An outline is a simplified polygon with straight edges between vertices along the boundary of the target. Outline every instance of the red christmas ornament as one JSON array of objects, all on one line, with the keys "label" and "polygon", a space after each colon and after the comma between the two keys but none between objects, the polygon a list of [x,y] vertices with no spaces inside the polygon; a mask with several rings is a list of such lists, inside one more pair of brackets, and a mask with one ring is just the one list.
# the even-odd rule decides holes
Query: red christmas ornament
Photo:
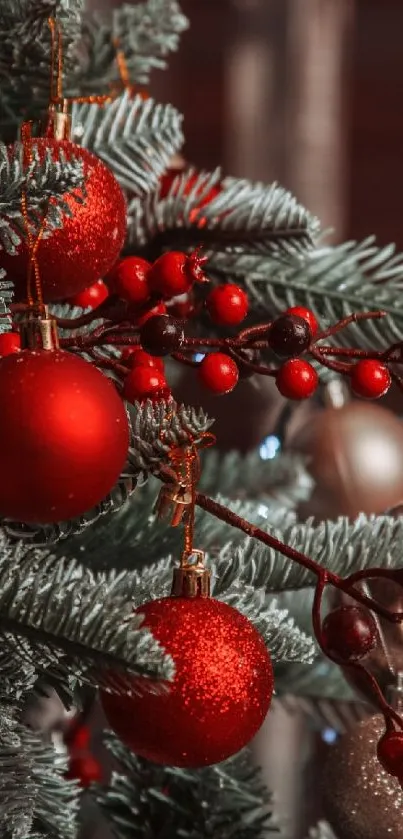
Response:
[{"label": "red christmas ornament", "polygon": [[112,383],[92,365],[78,357],[64,351],[25,350],[0,360],[0,454],[1,470],[0,493],[0,516],[24,522],[42,524],[66,520],[82,515],[103,499],[110,491],[118,479],[126,460],[129,441],[128,426],[124,406]]},{"label": "red christmas ornament", "polygon": [[295,358],[287,361],[280,367],[276,376],[276,385],[280,393],[286,398],[296,400],[306,399],[313,395],[318,385],[318,376],[311,364],[301,359]]},{"label": "red christmas ornament", "polygon": [[248,313],[249,303],[247,294],[242,288],[234,284],[225,284],[217,287],[211,291],[206,300],[206,307],[213,322],[218,325],[236,325],[242,322]]},{"label": "red christmas ornament", "polygon": [[0,333],[0,358],[18,352],[21,348],[21,341],[19,333],[9,331],[9,332]]},{"label": "red christmas ornament", "polygon": [[150,288],[153,293],[166,299],[181,295],[189,291],[194,282],[202,282],[206,280],[202,271],[202,266],[206,261],[206,257],[200,257],[196,251],[190,255],[180,252],[172,251],[162,254],[153,264],[148,275],[148,281]]},{"label": "red christmas ornament", "polygon": [[346,606],[337,608],[329,613],[324,620],[322,628],[326,649],[330,654],[347,662],[361,659],[371,651],[376,646],[377,638],[377,629],[375,621],[371,614],[367,609],[357,606]]},{"label": "red christmas ornament", "polygon": [[150,291],[147,279],[147,275],[152,265],[142,258],[135,256],[130,256],[119,261],[108,277],[113,291],[123,299],[129,302],[137,305],[145,303],[150,298]]},{"label": "red christmas ornament", "polygon": [[91,741],[91,733],[89,727],[86,725],[81,725],[74,721],[73,722],[64,734],[64,741],[71,751],[84,751],[88,749]]},{"label": "red christmas ornament", "polygon": [[216,394],[226,394],[233,390],[238,383],[239,375],[238,367],[231,357],[221,352],[214,352],[206,355],[198,367],[199,378],[203,385]]},{"label": "red christmas ornament", "polygon": [[379,761],[386,772],[401,779],[403,778],[403,731],[387,731],[378,742],[377,749],[377,756]]},{"label": "red christmas ornament", "polygon": [[95,309],[109,296],[109,291],[107,285],[101,280],[99,280],[88,288],[79,293],[67,301],[70,305],[80,307],[84,309],[90,308]]},{"label": "red christmas ornament", "polygon": [[134,366],[125,379],[123,389],[123,398],[132,403],[143,399],[155,397],[164,393],[167,389],[167,383],[164,373],[154,367],[146,366]]},{"label": "red christmas ornament", "polygon": [[208,597],[168,597],[145,604],[137,610],[145,615],[145,624],[173,659],[175,666],[175,677],[169,691],[157,694],[135,691],[132,696],[102,695],[102,704],[109,723],[121,739],[137,754],[159,764],[197,768],[220,762],[239,751],[252,739],[261,726],[269,708],[273,690],[273,673],[270,657],[262,639],[248,619],[227,604]]},{"label": "red christmas ornament", "polygon": [[87,788],[94,783],[99,783],[102,779],[102,768],[98,760],[90,754],[73,757],[70,761],[69,769],[66,777],[70,780],[75,780],[79,781],[81,787]]},{"label": "red christmas ornament", "polygon": [[[122,191],[113,174],[101,160],[87,150],[69,141],[47,138],[30,140],[30,147],[38,150],[39,157],[43,159],[49,150],[57,160],[61,150],[68,160],[74,157],[83,161],[85,178],[86,196],[82,204],[78,203],[73,196],[66,193],[63,197],[71,212],[71,217],[65,215],[62,226],[40,240],[37,255],[44,302],[67,299],[90,286],[107,273],[118,257],[126,235],[126,202]],[[11,256],[2,251],[0,255],[0,266],[6,269],[15,284],[16,300],[27,300],[27,272],[29,261],[29,251],[24,241],[19,247],[16,256]]]},{"label": "red christmas ornament", "polygon": [[125,347],[122,351],[122,359],[127,360],[132,368],[137,366],[146,367],[152,367],[157,369],[163,373],[165,369],[164,363],[162,359],[151,355],[143,350],[138,344],[137,346]]},{"label": "red christmas ornament", "polygon": [[295,306],[287,309],[285,314],[295,315],[307,321],[309,325],[311,331],[311,335],[315,336],[318,330],[318,323],[316,318],[312,311],[306,307],[300,306]]},{"label": "red christmas ornament", "polygon": [[352,366],[350,375],[352,391],[359,397],[370,399],[376,399],[381,397],[387,393],[391,384],[391,377],[388,369],[385,364],[373,359],[363,359]]}]

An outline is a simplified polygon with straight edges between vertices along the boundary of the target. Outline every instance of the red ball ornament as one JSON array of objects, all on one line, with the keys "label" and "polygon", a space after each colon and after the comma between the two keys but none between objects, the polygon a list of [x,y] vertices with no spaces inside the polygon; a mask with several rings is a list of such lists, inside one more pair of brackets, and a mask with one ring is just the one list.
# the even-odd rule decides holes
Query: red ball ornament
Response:
[{"label": "red ball ornament", "polygon": [[354,393],[360,397],[370,399],[376,399],[381,397],[387,393],[391,384],[391,377],[388,369],[385,364],[373,359],[363,359],[352,366],[350,375],[351,387]]},{"label": "red ball ornament", "polygon": [[69,768],[66,778],[70,780],[77,780],[82,788],[88,788],[91,784],[100,782],[102,779],[102,767],[98,760],[89,754],[87,755],[82,755],[71,758]]},{"label": "red ball ornament", "polygon": [[84,309],[90,308],[95,309],[109,296],[109,290],[105,283],[101,279],[91,286],[71,298],[67,301],[70,305],[80,307]]},{"label": "red ball ornament", "polygon": [[128,302],[136,304],[143,304],[150,298],[150,291],[147,279],[147,274],[151,267],[150,263],[140,257],[134,256],[130,256],[119,261],[108,277],[111,287],[115,293]]},{"label": "red ball ornament", "polygon": [[134,692],[132,696],[102,695],[102,702],[109,724],[133,752],[158,764],[197,768],[220,762],[242,749],[258,731],[268,711],[273,691],[273,672],[270,658],[262,638],[247,618],[228,605],[209,597],[170,597],[146,603],[137,610],[145,615],[145,624],[168,654],[172,656],[175,666],[175,678],[166,693]]},{"label": "red ball ornament", "polygon": [[133,402],[162,395],[167,389],[167,383],[164,373],[154,367],[146,366],[135,366],[128,374],[124,381],[123,392],[123,396],[128,402]]},{"label": "red ball ornament", "polygon": [[215,352],[206,355],[199,365],[198,369],[199,379],[203,385],[216,394],[226,394],[233,390],[238,383],[239,373],[237,365],[230,356],[219,352]]},{"label": "red ball ornament", "polygon": [[129,439],[127,419],[123,403],[111,382],[91,364],[78,357],[64,351],[24,350],[0,360],[0,454],[1,470],[0,493],[0,516],[20,521],[43,524],[66,520],[82,515],[105,498],[117,481],[126,461]]},{"label": "red ball ornament", "polygon": [[[57,160],[61,150],[67,160],[75,158],[83,161],[85,180],[86,196],[82,204],[77,202],[71,194],[66,193],[62,198],[71,211],[71,216],[64,215],[62,227],[52,231],[50,235],[42,237],[37,252],[37,256],[44,302],[67,299],[89,287],[106,274],[116,261],[123,245],[126,233],[126,202],[122,191],[114,175],[102,161],[87,150],[69,141],[47,138],[30,140],[29,147],[38,150],[39,157],[43,159],[49,150]],[[11,256],[2,251],[0,255],[0,267],[4,267],[15,284],[16,300],[26,300],[29,251],[24,241],[19,247],[16,256]]]},{"label": "red ball ornament", "polygon": [[203,282],[205,279],[202,270],[202,266],[206,260],[195,252],[189,255],[181,252],[172,251],[162,254],[153,264],[148,275],[148,281],[151,291],[155,294],[167,299],[187,293],[190,289],[194,282]]},{"label": "red ball ornament", "polygon": [[361,659],[371,651],[376,646],[377,638],[377,629],[375,621],[371,614],[367,609],[357,606],[347,606],[336,608],[328,614],[324,620],[322,628],[326,649],[330,654],[347,662]]},{"label": "red ball ornament", "polygon": [[306,307],[300,306],[295,306],[287,309],[285,314],[295,315],[307,321],[310,328],[311,334],[313,336],[315,336],[318,330],[318,323],[316,318],[312,311]]},{"label": "red ball ornament", "polygon": [[386,772],[401,779],[403,778],[403,731],[387,731],[378,742],[377,749],[377,756],[380,763]]},{"label": "red ball ornament", "polygon": [[236,325],[242,322],[248,313],[249,303],[247,294],[242,288],[234,284],[225,284],[217,287],[211,291],[206,300],[206,307],[213,322],[218,325]]},{"label": "red ball ornament", "polygon": [[21,348],[21,341],[19,333],[9,331],[9,332],[0,333],[0,358],[18,352]]},{"label": "red ball ornament", "polygon": [[285,397],[289,399],[296,400],[306,399],[313,395],[318,385],[318,376],[311,364],[301,359],[295,358],[287,361],[280,367],[276,376],[276,385],[280,393]]}]

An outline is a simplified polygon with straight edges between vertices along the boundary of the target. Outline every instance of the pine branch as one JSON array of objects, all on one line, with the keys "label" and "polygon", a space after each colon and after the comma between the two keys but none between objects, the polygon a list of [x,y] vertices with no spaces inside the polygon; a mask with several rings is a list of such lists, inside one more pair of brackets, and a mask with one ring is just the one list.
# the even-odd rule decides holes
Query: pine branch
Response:
[{"label": "pine branch", "polygon": [[[81,681],[97,686],[104,683],[108,687],[127,690],[125,674],[145,677],[151,680],[169,680],[173,673],[171,658],[164,656],[159,644],[152,637],[149,631],[141,627],[142,619],[139,615],[133,616],[133,603],[117,593],[115,581],[108,582],[102,577],[96,578],[91,572],[71,560],[57,560],[45,550],[28,548],[22,543],[16,545],[9,542],[4,533],[0,533],[0,625],[5,645],[10,634],[27,640],[34,651],[34,665],[42,670],[55,664],[62,666]],[[18,653],[31,665],[32,661],[25,643],[20,645],[10,641],[11,650]]]},{"label": "pine branch", "polygon": [[[276,498],[284,491],[290,504],[293,498],[293,506],[297,506],[299,500],[306,499],[312,486],[312,480],[305,469],[303,459],[287,452],[281,452],[271,459],[265,460],[256,450],[245,456],[236,451],[221,453],[213,448],[204,452],[201,457],[202,467],[202,472],[199,484],[200,491],[213,495],[220,494],[233,498],[239,495],[250,499],[259,498],[269,507]],[[286,499],[281,498],[281,502]]]},{"label": "pine branch", "polygon": [[[102,106],[94,104],[75,105],[73,111],[72,137],[83,146],[89,149],[102,159],[113,171],[120,184],[128,191],[131,197],[142,198],[157,187],[161,176],[168,167],[169,162],[173,155],[178,152],[183,142],[183,136],[181,127],[182,117],[171,105],[158,105],[151,99],[144,100],[141,96],[132,97],[128,90],[108,105]],[[138,11],[138,7],[129,7],[134,11]]]},{"label": "pine branch", "polygon": [[124,56],[131,84],[136,85],[148,85],[151,70],[165,68],[168,54],[177,50],[180,36],[187,27],[187,19],[181,13],[177,0],[148,0],[133,5],[125,4],[113,10],[111,19],[104,21],[97,15],[84,21],[83,28],[83,38],[87,48],[87,59],[86,66],[81,66],[77,81],[82,91],[106,93],[107,85],[120,82],[116,60],[116,41]]},{"label": "pine branch", "polygon": [[113,773],[110,787],[99,790],[96,795],[97,802],[107,819],[117,839],[159,839],[176,836],[182,839],[238,839],[263,839],[274,834],[279,835],[277,821],[273,815],[271,797],[261,779],[259,770],[252,766],[248,754],[244,752],[225,763],[196,771],[157,766],[135,756],[113,736],[109,735],[106,742],[114,758],[120,765],[124,774]]},{"label": "pine branch", "polygon": [[[267,186],[233,178],[222,181],[220,170],[210,173],[189,170],[175,178],[167,197],[161,198],[158,192],[152,195],[144,202],[134,201],[129,206],[128,247],[135,251],[142,248],[154,255],[165,249],[191,249],[203,243],[203,251],[209,258],[207,273],[214,268],[218,254],[224,264],[228,253],[238,253],[241,246],[245,254],[267,256],[283,248],[286,253],[309,249],[318,233],[318,222],[295,200],[291,194],[275,184]],[[218,195],[208,200],[214,187],[218,189]]]},{"label": "pine branch", "polygon": [[23,159],[24,151],[21,143],[16,143],[11,152],[4,144],[0,144],[0,244],[9,254],[15,254],[18,246],[26,234],[24,221],[21,209],[21,198],[24,191],[27,196],[29,218],[34,230],[38,228],[45,212],[47,221],[45,236],[50,234],[51,230],[62,226],[64,216],[73,214],[65,199],[66,192],[81,204],[84,199],[85,193],[85,182],[82,161],[73,157],[67,160],[63,152],[59,152],[59,158],[55,160],[51,151],[47,151],[44,158],[40,161],[37,149],[33,145],[33,161],[26,166]]},{"label": "pine branch", "polygon": [[75,783],[64,781],[63,774],[65,768],[64,761],[55,754],[52,747],[43,743],[35,734],[15,720],[9,707],[4,704],[0,707],[0,835],[6,839],[25,839],[44,829],[48,839],[74,839],[77,825],[76,820],[78,804],[78,795]]},{"label": "pine branch", "polygon": [[[376,247],[374,236],[360,243],[348,242],[333,248],[323,248],[289,260],[266,260],[258,258],[242,263],[243,257],[235,257],[222,268],[233,277],[245,277],[245,268],[248,273],[246,283],[252,306],[272,316],[291,306],[302,305],[311,309],[319,321],[334,323],[353,312],[380,310],[386,311],[387,316],[379,320],[361,321],[338,333],[331,341],[337,345],[383,350],[393,343],[403,339],[403,307],[401,300],[403,281],[403,255],[395,253],[395,246]],[[220,268],[219,262],[215,261],[212,268]]]}]

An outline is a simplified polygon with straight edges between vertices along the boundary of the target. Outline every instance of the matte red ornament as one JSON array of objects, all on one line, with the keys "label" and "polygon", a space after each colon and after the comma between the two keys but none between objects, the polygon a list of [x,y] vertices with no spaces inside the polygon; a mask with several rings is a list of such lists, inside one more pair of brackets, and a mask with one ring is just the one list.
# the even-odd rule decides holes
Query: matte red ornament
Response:
[{"label": "matte red ornament", "polygon": [[132,696],[102,694],[102,704],[109,723],[121,739],[137,754],[159,764],[197,768],[220,762],[242,749],[256,734],[263,722],[269,708],[273,690],[273,674],[271,660],[262,638],[249,620],[229,605],[209,597],[168,597],[143,604],[137,611],[144,614],[146,625],[168,654],[172,656],[175,666],[175,677],[167,693],[134,692]]},{"label": "matte red ornament", "polygon": [[123,390],[123,398],[130,402],[133,402],[155,396],[164,392],[167,388],[167,383],[164,373],[155,368],[148,366],[135,366],[128,374],[124,381]]},{"label": "matte red ornament", "polygon": [[385,364],[373,359],[362,359],[352,366],[350,374],[351,388],[356,395],[363,398],[372,399],[376,399],[381,397],[387,393],[391,384],[391,377],[388,369]]},{"label": "matte red ornament", "polygon": [[249,303],[247,294],[242,288],[234,284],[225,284],[217,287],[210,292],[206,300],[206,307],[213,322],[218,325],[236,325],[242,322],[248,313]]},{"label": "matte red ornament", "polygon": [[[71,212],[71,217],[65,215],[62,227],[41,239],[37,253],[44,302],[67,299],[90,286],[105,275],[114,264],[122,248],[126,233],[126,202],[122,191],[114,175],[102,161],[87,150],[69,141],[59,141],[52,138],[41,138],[30,141],[30,147],[38,149],[39,157],[43,159],[49,150],[57,160],[61,150],[68,160],[74,157],[83,161],[85,180],[86,196],[82,204],[77,202],[72,195],[66,193],[63,197]],[[23,241],[14,257],[6,254],[4,250],[0,252],[0,266],[4,268],[15,284],[15,299],[19,301],[27,299],[27,272],[29,260],[28,248]]]},{"label": "matte red ornament", "polygon": [[102,779],[102,767],[98,760],[90,754],[86,755],[81,755],[74,757],[70,760],[69,770],[66,776],[68,780],[77,780],[82,788],[88,788],[91,784],[100,782]]},{"label": "matte red ornament", "polygon": [[153,264],[148,275],[148,283],[153,293],[167,299],[187,293],[190,289],[194,282],[203,282],[205,279],[202,269],[202,265],[206,262],[206,257],[200,257],[197,252],[190,254],[174,251],[163,253]]},{"label": "matte red ornament", "polygon": [[108,277],[112,290],[123,299],[131,303],[137,304],[141,304],[147,301],[150,296],[150,291],[147,279],[147,275],[151,267],[150,263],[140,257],[134,256],[130,256],[119,261]]},{"label": "matte red ornament", "polygon": [[109,295],[109,290],[105,283],[101,279],[91,286],[71,298],[67,302],[72,306],[76,306],[85,309],[89,308],[96,309]]},{"label": "matte red ornament", "polygon": [[238,383],[239,373],[237,365],[230,356],[220,352],[208,353],[198,366],[199,379],[203,385],[216,394],[225,394],[231,392]]},{"label": "matte red ornament", "polygon": [[324,620],[322,630],[327,652],[347,662],[361,659],[375,647],[377,642],[377,629],[375,620],[367,609],[357,606],[346,606],[336,608],[328,614]]},{"label": "matte red ornament", "polygon": [[19,333],[9,331],[9,332],[0,333],[0,358],[18,352],[21,348],[21,341]]},{"label": "matte red ornament", "polygon": [[382,766],[388,774],[399,778],[403,778],[403,731],[387,731],[378,742],[377,749],[377,757]]},{"label": "matte red ornament", "polygon": [[288,360],[280,367],[276,376],[276,384],[279,391],[283,396],[289,399],[296,400],[306,399],[313,395],[318,385],[319,380],[316,372],[312,365],[303,360],[297,358]]},{"label": "matte red ornament", "polygon": [[0,516],[20,521],[43,524],[66,520],[82,515],[105,498],[117,481],[126,461],[129,442],[128,423],[123,403],[110,380],[91,364],[66,351],[24,350],[0,360],[0,455],[1,469],[0,492]]},{"label": "matte red ornament", "polygon": [[307,321],[311,331],[311,335],[315,336],[318,330],[318,323],[316,318],[314,314],[311,310],[306,307],[300,306],[295,306],[287,309],[285,314],[295,315]]}]

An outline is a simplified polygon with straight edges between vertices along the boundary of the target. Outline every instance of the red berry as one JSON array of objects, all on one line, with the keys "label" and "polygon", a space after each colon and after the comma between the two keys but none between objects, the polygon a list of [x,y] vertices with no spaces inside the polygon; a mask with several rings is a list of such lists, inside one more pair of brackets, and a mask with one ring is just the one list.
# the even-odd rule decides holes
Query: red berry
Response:
[{"label": "red berry", "polygon": [[187,293],[195,281],[201,282],[205,279],[201,269],[206,259],[195,253],[188,255],[181,252],[172,251],[163,254],[155,261],[150,270],[148,280],[152,293],[167,299]]},{"label": "red berry", "polygon": [[165,304],[161,302],[156,305],[147,311],[139,315],[135,315],[134,320],[135,324],[141,326],[148,320],[153,317],[157,315],[162,315],[167,314],[167,310]]},{"label": "red berry", "polygon": [[199,366],[198,371],[201,382],[210,390],[217,394],[226,394],[233,390],[238,382],[239,374],[238,368],[235,362],[227,355],[223,353],[218,352],[207,354]]},{"label": "red berry", "polygon": [[300,306],[295,306],[287,309],[285,314],[290,314],[295,315],[302,318],[308,322],[312,336],[316,335],[318,328],[318,323],[316,318],[312,311],[306,307]]},{"label": "red berry", "polygon": [[0,358],[17,352],[21,349],[21,341],[19,333],[9,331],[9,332],[0,333]]},{"label": "red berry", "polygon": [[136,366],[154,367],[163,373],[165,368],[162,358],[155,357],[146,352],[138,345],[135,346],[125,347],[122,350],[122,359],[128,361],[132,368]]},{"label": "red berry", "polygon": [[330,654],[347,662],[357,660],[365,656],[375,647],[377,639],[377,629],[375,621],[368,609],[356,606],[346,606],[337,608],[328,614],[324,620],[322,628],[326,649]]},{"label": "red berry", "polygon": [[123,398],[132,403],[136,401],[140,401],[144,399],[155,397],[167,389],[167,384],[165,376],[162,372],[155,368],[147,366],[135,366],[128,374],[124,381],[123,392]]},{"label": "red berry", "polygon": [[152,264],[141,258],[136,256],[131,256],[123,259],[118,262],[110,276],[111,284],[113,291],[123,299],[131,303],[137,304],[141,304],[147,301],[150,296],[150,291],[147,276]]},{"label": "red berry", "polygon": [[365,359],[358,362],[352,366],[350,374],[351,378],[351,387],[353,391],[357,396],[369,399],[376,399],[386,394],[391,384],[391,377],[388,368],[382,363],[376,360],[370,359]]},{"label": "red berry", "polygon": [[276,376],[276,385],[281,394],[288,399],[299,400],[307,398],[313,395],[318,385],[318,376],[312,365],[305,361],[298,358],[287,360],[279,369]]},{"label": "red berry", "polygon": [[387,731],[378,742],[377,749],[378,760],[386,771],[391,775],[402,778],[403,772],[403,731]]},{"label": "red berry", "polygon": [[72,757],[66,778],[78,780],[82,787],[88,787],[93,783],[100,782],[102,779],[102,768],[99,762],[91,755]]},{"label": "red berry", "polygon": [[236,325],[243,321],[248,312],[249,304],[248,297],[245,291],[240,287],[234,284],[225,284],[217,287],[211,291],[206,300],[206,306],[213,322],[218,325]]},{"label": "red berry", "polygon": [[91,735],[89,727],[85,725],[77,725],[77,723],[73,721],[72,725],[67,730],[64,736],[64,740],[71,751],[81,751],[86,750],[89,746],[91,738]]},{"label": "red berry", "polygon": [[77,306],[84,309],[89,308],[96,309],[109,295],[109,290],[105,283],[101,280],[100,280],[68,300],[68,303],[73,306]]}]

